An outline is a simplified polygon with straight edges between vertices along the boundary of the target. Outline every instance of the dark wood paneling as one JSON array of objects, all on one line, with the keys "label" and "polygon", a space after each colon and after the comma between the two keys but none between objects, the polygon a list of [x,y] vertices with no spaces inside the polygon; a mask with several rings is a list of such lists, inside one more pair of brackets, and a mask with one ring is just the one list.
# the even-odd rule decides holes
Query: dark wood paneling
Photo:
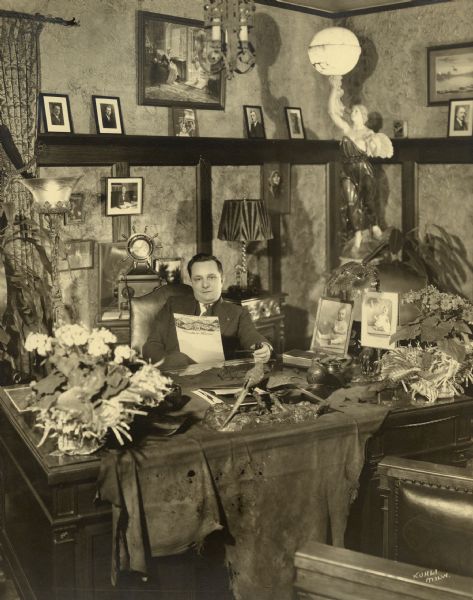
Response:
[{"label": "dark wood paneling", "polygon": [[196,171],[197,188],[196,193],[196,226],[197,230],[196,235],[196,242],[197,252],[203,252],[212,254],[213,223],[212,220],[212,197],[211,174],[211,165],[201,157],[198,165]]},{"label": "dark wood paneling", "polygon": [[405,161],[402,166],[402,231],[406,233],[418,226],[419,222],[419,205],[418,196],[417,173],[417,163],[410,161]]},{"label": "dark wood paneling", "polygon": [[[128,239],[131,234],[131,218],[127,215],[122,216],[112,216],[112,238],[113,242],[119,242]],[[112,177],[130,177],[130,170],[128,162],[119,162],[112,165]]]}]

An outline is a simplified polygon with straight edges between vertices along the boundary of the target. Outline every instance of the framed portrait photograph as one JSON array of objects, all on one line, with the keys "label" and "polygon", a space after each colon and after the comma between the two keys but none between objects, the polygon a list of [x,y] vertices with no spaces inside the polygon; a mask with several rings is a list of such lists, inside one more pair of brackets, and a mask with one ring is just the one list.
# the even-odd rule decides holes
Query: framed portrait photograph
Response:
[{"label": "framed portrait photograph", "polygon": [[217,73],[211,73],[211,66],[207,59],[209,48],[208,38],[202,21],[142,11],[138,11],[138,103],[142,105],[173,106],[185,106],[194,108],[217,109],[223,110],[225,106],[225,77],[224,70]]},{"label": "framed portrait photograph", "polygon": [[159,258],[155,259],[154,264],[154,269],[160,277],[168,283],[182,283],[182,258],[178,257],[171,258]]},{"label": "framed portrait photograph", "polygon": [[120,104],[120,99],[117,97],[107,97],[97,96],[93,95],[92,98],[97,133],[102,134],[124,134],[124,129]]},{"label": "framed portrait photograph", "polygon": [[84,269],[91,269],[94,265],[94,240],[71,240],[64,242],[65,250],[64,256],[61,256],[58,265],[58,270],[60,271]]},{"label": "framed portrait photograph", "polygon": [[180,137],[198,137],[198,124],[195,110],[190,108],[176,108],[175,106],[172,110],[173,128],[174,135]]},{"label": "framed portrait photograph", "polygon": [[289,138],[292,139],[305,139],[305,131],[303,123],[302,114],[301,109],[296,107],[285,107],[285,113],[288,130]]},{"label": "framed portrait photograph", "polygon": [[473,42],[466,43],[428,47],[427,54],[428,105],[447,104],[452,99],[467,99],[473,97]]},{"label": "framed portrait photograph", "polygon": [[399,314],[399,294],[390,292],[365,292],[362,297],[361,312],[361,345],[375,348],[392,349],[395,347],[395,342],[391,343],[390,339],[397,329]]},{"label": "framed portrait photograph", "polygon": [[46,133],[73,133],[73,125],[68,95],[41,93],[39,96],[39,115]]},{"label": "framed portrait photograph", "polygon": [[246,105],[243,107],[244,111],[245,121],[247,133],[248,138],[266,138],[262,108],[261,106],[250,106]]},{"label": "framed portrait photograph", "polygon": [[270,213],[279,214],[289,214],[291,211],[291,183],[290,181],[291,167],[290,163],[263,163],[263,170],[262,183],[263,191],[262,196]]},{"label": "framed portrait photograph", "polygon": [[129,311],[128,298],[126,292],[126,287],[124,284],[127,272],[132,268],[133,262],[127,251],[127,242],[104,242],[98,244],[98,259],[99,281],[98,292],[99,320],[125,320],[129,318]]},{"label": "framed portrait photograph", "polygon": [[106,207],[105,212],[106,216],[129,215],[138,215],[143,213],[143,177],[129,177],[121,178],[111,177],[106,179]]},{"label": "framed portrait photograph", "polygon": [[448,129],[448,137],[459,137],[472,136],[473,132],[473,99],[467,100],[454,100],[450,101],[449,106]]},{"label": "framed portrait photograph", "polygon": [[70,207],[69,212],[66,212],[64,216],[64,225],[72,225],[81,224],[85,222],[85,213],[84,211],[85,197],[84,193],[72,193],[69,200]]},{"label": "framed portrait photograph", "polygon": [[311,344],[310,351],[326,354],[332,354],[344,357],[347,355],[353,319],[353,304],[342,302],[336,299],[326,298],[322,297],[319,301]]}]

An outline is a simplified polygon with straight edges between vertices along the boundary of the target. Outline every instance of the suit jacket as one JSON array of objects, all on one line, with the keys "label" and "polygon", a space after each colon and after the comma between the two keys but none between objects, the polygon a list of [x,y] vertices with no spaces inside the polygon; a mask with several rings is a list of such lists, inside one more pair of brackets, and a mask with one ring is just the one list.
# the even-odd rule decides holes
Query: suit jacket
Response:
[{"label": "suit jacket", "polygon": [[454,124],[454,130],[458,130],[456,131],[462,130],[466,130],[468,129],[468,125],[467,121],[460,121],[459,119],[455,119]]},{"label": "suit jacket", "polygon": [[[174,319],[174,313],[190,315],[200,315],[200,303],[192,296],[174,296],[169,298],[159,313],[151,334],[143,347],[143,357],[147,360],[151,359],[155,363],[170,354],[179,352],[179,347]],[[236,349],[249,350],[254,343],[264,342],[269,344],[268,340],[257,331],[247,309],[238,305],[219,299],[212,308],[211,314],[218,317],[220,326],[224,355],[227,360],[233,358]]]},{"label": "suit jacket", "polygon": [[263,128],[262,123],[258,121],[258,122],[250,124],[250,133],[251,137],[256,137],[261,138],[259,137],[264,137],[264,132]]}]

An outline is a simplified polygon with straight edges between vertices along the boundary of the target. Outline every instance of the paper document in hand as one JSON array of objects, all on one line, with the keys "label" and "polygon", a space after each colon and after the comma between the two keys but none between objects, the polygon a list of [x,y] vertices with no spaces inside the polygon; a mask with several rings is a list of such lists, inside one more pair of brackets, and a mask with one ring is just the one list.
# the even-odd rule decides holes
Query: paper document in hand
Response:
[{"label": "paper document in hand", "polygon": [[184,353],[197,363],[207,363],[217,361],[224,360],[224,356],[220,329],[218,317],[208,316],[194,316],[179,314],[174,314],[174,318],[175,322],[180,352]]}]

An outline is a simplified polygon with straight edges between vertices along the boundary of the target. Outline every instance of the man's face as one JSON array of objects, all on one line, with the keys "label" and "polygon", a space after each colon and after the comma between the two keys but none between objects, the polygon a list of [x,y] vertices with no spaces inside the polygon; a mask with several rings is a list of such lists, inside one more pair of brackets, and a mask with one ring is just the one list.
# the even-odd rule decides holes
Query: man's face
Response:
[{"label": "man's face", "polygon": [[223,284],[223,278],[218,269],[217,264],[213,261],[195,262],[192,267],[191,282],[195,299],[204,304],[215,302],[220,298]]},{"label": "man's face", "polygon": [[461,121],[465,120],[466,116],[466,109],[463,107],[459,107],[457,111],[457,118]]},{"label": "man's face", "polygon": [[111,116],[112,110],[111,106],[107,106],[106,105],[105,112],[107,116]]},{"label": "man's face", "polygon": [[53,108],[53,113],[55,116],[59,116],[60,114],[60,107],[58,105],[54,105]]},{"label": "man's face", "polygon": [[251,120],[254,124],[257,121],[256,114],[253,110],[250,114]]}]

